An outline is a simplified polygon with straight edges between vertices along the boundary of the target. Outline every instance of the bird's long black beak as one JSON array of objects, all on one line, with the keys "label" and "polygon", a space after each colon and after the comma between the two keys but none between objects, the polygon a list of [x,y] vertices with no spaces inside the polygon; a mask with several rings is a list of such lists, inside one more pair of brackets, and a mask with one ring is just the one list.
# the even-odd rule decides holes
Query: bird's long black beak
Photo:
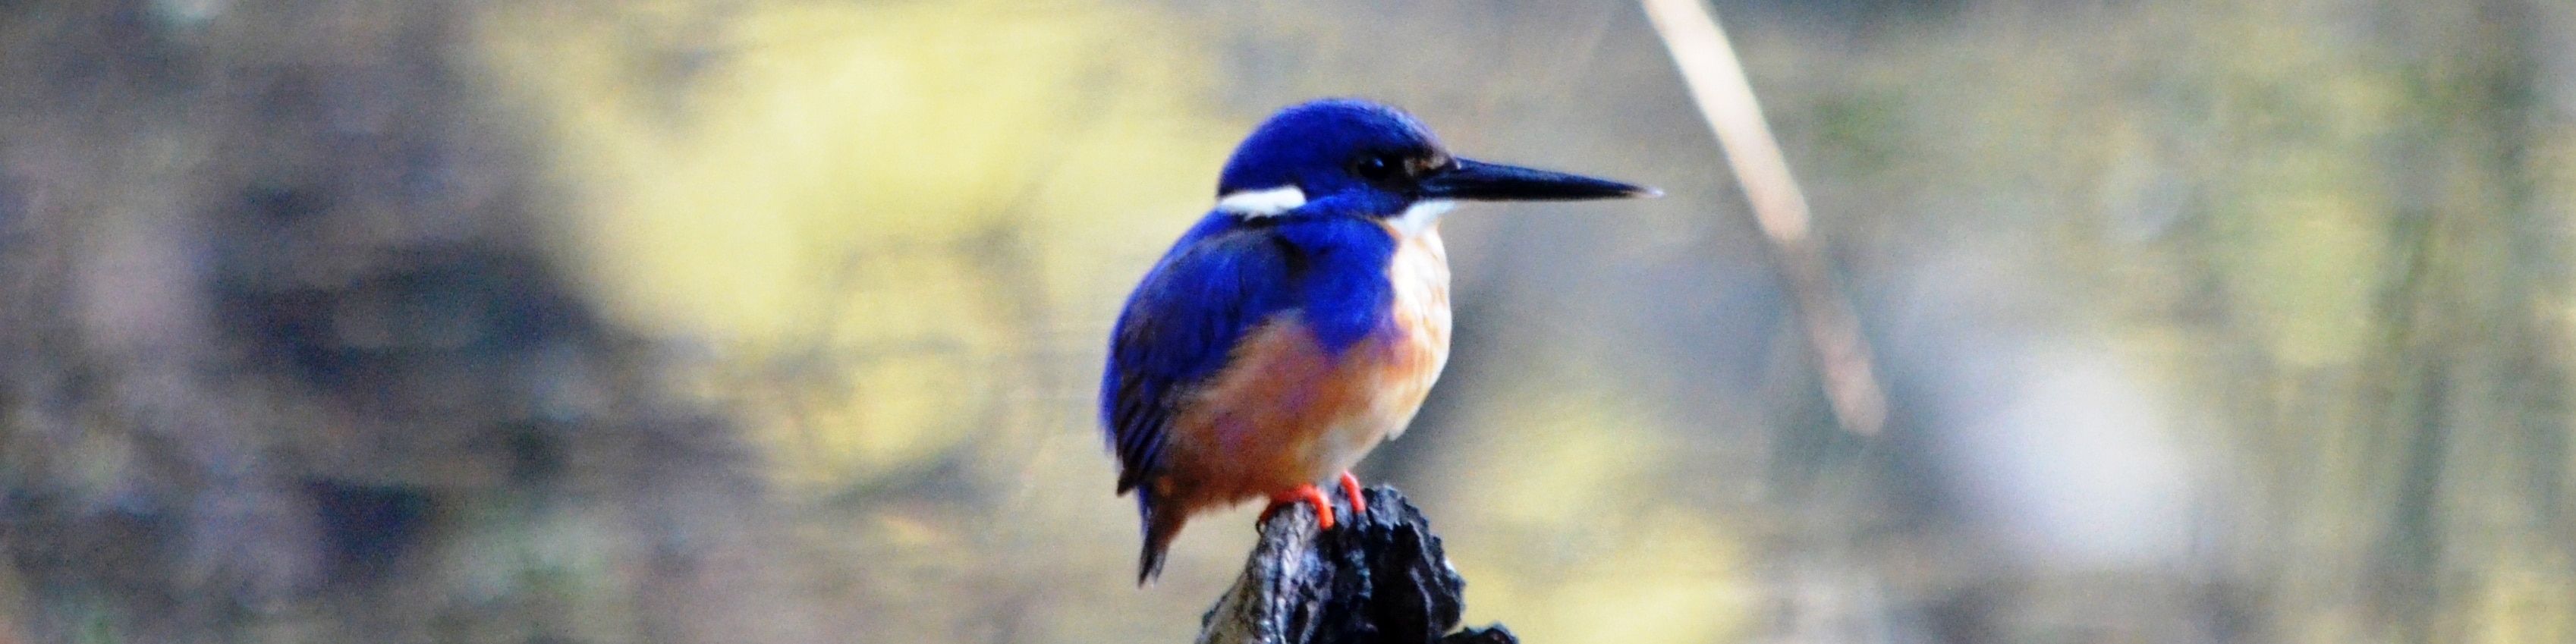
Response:
[{"label": "bird's long black beak", "polygon": [[1423,198],[1494,201],[1561,201],[1660,196],[1661,192],[1653,188],[1565,173],[1477,161],[1459,158],[1453,166],[1434,171],[1424,178],[1420,185]]}]

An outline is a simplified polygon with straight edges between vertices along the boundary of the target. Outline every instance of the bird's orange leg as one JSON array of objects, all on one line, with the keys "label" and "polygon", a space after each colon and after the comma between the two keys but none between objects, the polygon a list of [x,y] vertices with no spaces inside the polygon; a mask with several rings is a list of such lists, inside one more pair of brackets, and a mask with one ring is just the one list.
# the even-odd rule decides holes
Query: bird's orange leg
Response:
[{"label": "bird's orange leg", "polygon": [[1354,518],[1367,513],[1367,505],[1361,494],[1361,486],[1355,477],[1349,472],[1345,471],[1339,475],[1339,485],[1347,497],[1354,512]]},{"label": "bird's orange leg", "polygon": [[1265,520],[1270,512],[1286,505],[1302,502],[1312,505],[1316,511],[1319,530],[1331,530],[1335,525],[1334,510],[1324,493],[1315,485],[1305,484],[1272,498],[1274,504],[1273,509],[1264,513]]}]

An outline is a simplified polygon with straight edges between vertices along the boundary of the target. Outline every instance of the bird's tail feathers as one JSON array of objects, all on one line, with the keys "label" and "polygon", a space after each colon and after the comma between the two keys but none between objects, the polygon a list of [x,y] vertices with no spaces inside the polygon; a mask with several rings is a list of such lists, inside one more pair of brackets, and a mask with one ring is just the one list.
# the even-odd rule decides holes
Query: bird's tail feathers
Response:
[{"label": "bird's tail feathers", "polygon": [[1140,555],[1138,584],[1142,586],[1157,578],[1163,566],[1170,543],[1180,530],[1186,520],[1186,513],[1177,507],[1158,507],[1150,486],[1139,488],[1136,493],[1140,514],[1143,543]]}]

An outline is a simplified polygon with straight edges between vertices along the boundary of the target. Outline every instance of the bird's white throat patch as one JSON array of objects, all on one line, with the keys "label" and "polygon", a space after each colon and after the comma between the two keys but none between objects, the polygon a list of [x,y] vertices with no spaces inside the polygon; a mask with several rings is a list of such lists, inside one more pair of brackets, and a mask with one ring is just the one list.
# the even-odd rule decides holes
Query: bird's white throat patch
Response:
[{"label": "bird's white throat patch", "polygon": [[1240,190],[1221,196],[1216,205],[1217,210],[1248,218],[1274,216],[1302,206],[1306,203],[1306,197],[1301,189],[1292,185],[1259,190]]},{"label": "bird's white throat patch", "polygon": [[1401,213],[1387,220],[1390,225],[1408,237],[1416,236],[1429,229],[1443,215],[1456,206],[1454,201],[1442,199],[1416,201]]}]

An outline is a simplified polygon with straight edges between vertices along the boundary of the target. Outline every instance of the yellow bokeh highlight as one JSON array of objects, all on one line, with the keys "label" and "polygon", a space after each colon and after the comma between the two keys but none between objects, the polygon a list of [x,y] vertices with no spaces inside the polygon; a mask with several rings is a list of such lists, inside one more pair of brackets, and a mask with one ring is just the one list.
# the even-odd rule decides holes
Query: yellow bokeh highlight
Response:
[{"label": "yellow bokeh highlight", "polygon": [[1156,13],[1098,2],[864,3],[781,2],[728,5],[670,3],[613,9],[614,16],[564,16],[560,7],[500,11],[486,22],[484,39],[504,88],[543,115],[560,180],[581,207],[559,232],[592,288],[619,323],[708,351],[697,372],[674,377],[741,414],[774,451],[778,479],[823,491],[918,466],[987,432],[1035,424],[1023,409],[1030,398],[1071,398],[1073,383],[1035,384],[1036,355],[1066,335],[1103,333],[1117,296],[1168,239],[1204,209],[1214,173],[1240,125],[1217,120],[1200,100],[1207,77],[1189,29]]},{"label": "yellow bokeh highlight", "polygon": [[1441,456],[1447,485],[1459,491],[1436,520],[1448,532],[1477,538],[1448,542],[1453,562],[1467,578],[1467,624],[1502,621],[1526,641],[1591,642],[1725,642],[1749,634],[1760,597],[1748,574],[1743,538],[1727,531],[1712,515],[1670,504],[1664,486],[1678,465],[1670,433],[1674,426],[1618,388],[1619,379],[1576,367],[1547,370],[1545,377],[1526,380],[1529,389],[1500,397],[1459,428],[1473,428],[1477,435]]},{"label": "yellow bokeh highlight", "polygon": [[2499,563],[2479,572],[2478,579],[2443,612],[2458,641],[2476,644],[2533,644],[2570,641],[2576,637],[2576,585],[2553,572],[2567,569],[2563,556],[2532,556],[2527,549],[2513,548]]},{"label": "yellow bokeh highlight", "polygon": [[2245,302],[2260,318],[2275,356],[2287,364],[2311,367],[2342,363],[2358,355],[2370,329],[2372,297],[2383,278],[2384,236],[2376,209],[2339,194],[2252,197],[2244,203],[2248,216],[2231,224],[2241,228],[2240,253],[2231,258],[2244,265],[2230,274],[2239,276]]}]

